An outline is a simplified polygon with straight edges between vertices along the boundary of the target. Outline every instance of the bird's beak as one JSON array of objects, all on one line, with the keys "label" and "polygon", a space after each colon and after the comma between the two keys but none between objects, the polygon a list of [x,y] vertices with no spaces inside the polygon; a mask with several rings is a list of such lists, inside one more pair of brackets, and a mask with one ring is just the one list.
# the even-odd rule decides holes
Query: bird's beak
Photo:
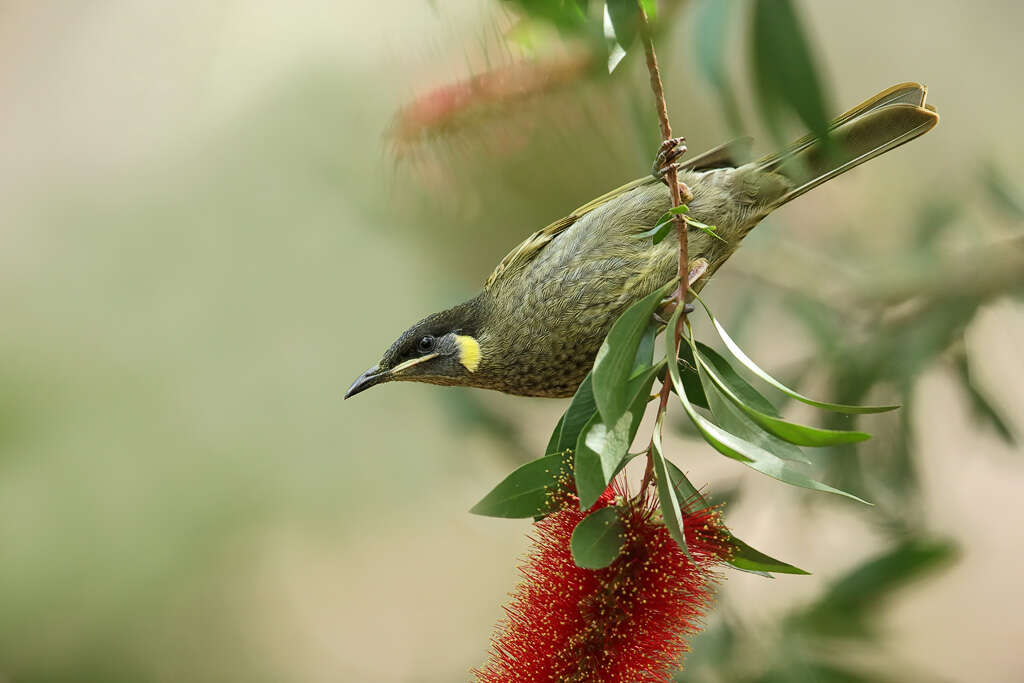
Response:
[{"label": "bird's beak", "polygon": [[381,382],[386,378],[388,373],[380,369],[379,365],[374,365],[361,374],[352,384],[347,391],[343,399],[347,399]]}]

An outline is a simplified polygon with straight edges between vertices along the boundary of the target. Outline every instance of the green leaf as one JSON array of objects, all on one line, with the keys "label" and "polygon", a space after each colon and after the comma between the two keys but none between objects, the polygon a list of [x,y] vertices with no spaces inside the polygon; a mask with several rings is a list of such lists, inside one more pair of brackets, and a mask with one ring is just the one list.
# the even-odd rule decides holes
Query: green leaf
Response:
[{"label": "green leaf", "polygon": [[593,391],[599,413],[606,424],[615,424],[630,405],[632,397],[627,395],[626,380],[630,377],[639,346],[646,332],[652,315],[659,303],[675,284],[675,279],[629,307],[616,321],[598,351],[592,373]]},{"label": "green leaf", "polygon": [[763,115],[776,137],[782,137],[782,113],[791,109],[815,135],[822,139],[827,139],[830,124],[825,92],[817,73],[810,46],[791,0],[756,0],[753,12],[753,47],[751,51],[752,67],[759,101]]},{"label": "green leaf", "polygon": [[615,31],[607,5],[605,5],[603,12],[603,32],[608,53],[607,63],[607,67],[609,74],[613,73],[626,54],[625,48],[620,44],[616,38]]},{"label": "green leaf", "polygon": [[[698,381],[703,385],[701,391],[706,398],[716,424],[723,429],[744,439],[783,459],[810,464],[810,460],[802,450],[792,443],[783,440],[764,429],[750,418],[717,387],[709,378],[708,369],[701,363]],[[736,386],[742,397],[772,415],[777,415],[773,406],[750,386],[749,390]],[[704,352],[698,348],[698,355]],[[687,343],[691,355],[693,351]],[[702,349],[709,348],[701,345]]]},{"label": "green leaf", "polygon": [[550,437],[544,453],[555,453],[564,450],[558,447],[561,432],[565,421],[566,413],[563,413],[556,424]]},{"label": "green leaf", "polygon": [[692,352],[688,344],[680,344],[678,359],[687,365],[681,371],[681,380],[691,403],[698,406],[706,409],[710,409],[709,403],[702,386],[698,373],[696,361],[694,360]]},{"label": "green leaf", "polygon": [[727,243],[727,241],[717,233],[717,226],[712,226],[686,216],[685,221],[689,227],[694,227],[713,238],[723,242],[723,243]]},{"label": "green leaf", "polygon": [[885,601],[899,590],[952,561],[958,552],[952,541],[912,538],[853,569],[841,578],[814,603],[791,617],[791,623],[818,637],[865,637],[871,634],[871,627],[877,620],[876,616]]},{"label": "green leaf", "polygon": [[737,4],[736,0],[700,0],[695,8],[693,43],[696,51],[697,70],[717,92],[722,105],[722,110],[731,130],[736,133],[742,129],[739,110],[727,71],[728,41],[728,20]]},{"label": "green leaf", "polygon": [[641,422],[649,399],[649,391],[655,375],[660,369],[660,365],[648,368],[643,374],[629,380],[628,392],[632,399],[630,410],[623,414],[613,426],[609,427],[596,414],[581,432],[575,448],[575,479],[581,509],[587,509],[594,504],[620,469]]},{"label": "green leaf", "polygon": [[613,563],[620,553],[623,545],[625,530],[616,507],[611,506],[596,510],[578,523],[571,536],[570,547],[574,561],[579,567],[587,569],[602,569]]},{"label": "green leaf", "polygon": [[801,575],[810,575],[810,573],[793,565],[774,558],[757,550],[741,540],[730,534],[733,553],[731,558],[728,562],[732,567],[752,572],[779,573]]},{"label": "green leaf", "polygon": [[[685,411],[705,440],[723,455],[737,460],[762,473],[792,485],[841,495],[863,503],[868,503],[854,495],[819,482],[794,468],[785,461],[760,447],[722,429],[696,412],[687,397],[680,378],[672,341],[669,337],[668,342],[669,373]],[[670,330],[681,312],[681,307],[673,314],[668,326]]]},{"label": "green leaf", "polygon": [[[758,404],[762,405],[767,402],[737,375],[725,359],[706,346],[699,354],[701,358],[701,368],[711,380],[715,387],[754,422],[764,430],[777,437],[792,444],[815,447],[838,445],[858,442],[871,438],[868,433],[853,431],[821,429],[786,421],[769,413],[776,413],[773,407],[766,412],[750,405],[745,399],[749,399],[751,391],[759,399]],[[742,388],[744,392],[734,391],[733,387]]]},{"label": "green leaf", "polygon": [[646,231],[637,234],[636,238],[640,239],[652,236],[654,244],[658,244],[668,235],[674,224],[676,216],[686,213],[689,208],[685,205],[680,205],[670,209],[661,216],[654,227]]},{"label": "green leaf", "polygon": [[656,20],[657,16],[657,0],[639,0],[640,5],[643,9],[650,21]]},{"label": "green leaf", "polygon": [[557,509],[561,502],[558,492],[571,473],[570,462],[567,456],[560,453],[543,457],[523,465],[510,474],[470,510],[472,514],[504,518],[528,518],[549,513]]},{"label": "green leaf", "polygon": [[648,325],[638,346],[633,365],[631,377],[637,376],[642,373],[652,366],[655,341],[659,328],[658,324],[652,320]]},{"label": "green leaf", "polygon": [[778,390],[793,398],[806,404],[826,410],[849,414],[864,414],[886,412],[899,408],[899,405],[875,406],[867,406],[847,405],[814,400],[791,389],[781,383],[752,361],[732,339],[704,303],[700,301],[722,340],[732,355],[758,377]]},{"label": "green leaf", "polygon": [[1003,171],[994,162],[988,162],[982,170],[982,181],[987,194],[994,205],[1014,219],[1024,219],[1024,202],[1016,188],[1013,187]]},{"label": "green leaf", "polygon": [[[736,537],[726,528],[725,530],[729,537],[733,552],[732,556],[728,563],[738,569],[771,577],[768,572],[806,575],[810,573],[799,568],[771,557],[755,549]],[[666,468],[676,494],[684,509],[705,509],[711,506],[710,502],[696,489],[686,476],[674,463],[665,459]]]},{"label": "green leaf", "polygon": [[553,433],[554,447],[549,440],[548,453],[558,452],[575,448],[580,432],[597,411],[597,407],[592,387],[592,373],[588,373],[578,388],[560,423],[560,427],[556,429],[558,436],[556,441]]},{"label": "green leaf", "polygon": [[606,10],[613,28],[614,39],[624,50],[630,47],[636,38],[639,25],[639,6],[636,0],[606,0]]},{"label": "green leaf", "polygon": [[582,29],[586,22],[586,0],[562,0],[555,2],[551,0],[510,0],[529,16],[540,19],[546,20],[562,30],[573,31]]},{"label": "green leaf", "polygon": [[912,539],[890,550],[850,572],[833,585],[821,599],[818,604],[828,605],[830,609],[840,609],[848,611],[862,611],[873,610],[877,604],[900,588],[949,561],[956,555],[957,547],[950,540],[930,540]]},{"label": "green leaf", "polygon": [[989,423],[1006,443],[1012,446],[1016,444],[1016,437],[1013,430],[1008,422],[990,402],[982,390],[977,385],[972,374],[966,350],[961,348],[954,357],[955,366],[962,386],[970,401],[974,414],[980,419]]},{"label": "green leaf", "polygon": [[653,430],[651,455],[658,493],[663,518],[671,536],[687,556],[691,557],[687,544],[685,534],[685,527],[678,497],[662,451],[661,437],[663,412]]},{"label": "green leaf", "polygon": [[768,432],[750,418],[734,403],[709,379],[706,369],[702,364],[700,374],[704,385],[703,389],[708,401],[715,424],[727,432],[735,435],[759,447],[772,454],[785,460],[810,464],[811,460],[798,446],[783,440]]}]

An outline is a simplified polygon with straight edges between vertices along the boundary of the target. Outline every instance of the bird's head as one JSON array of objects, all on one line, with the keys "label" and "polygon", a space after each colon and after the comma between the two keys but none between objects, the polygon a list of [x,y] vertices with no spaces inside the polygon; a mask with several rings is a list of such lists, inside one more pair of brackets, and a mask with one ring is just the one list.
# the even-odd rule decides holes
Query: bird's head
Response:
[{"label": "bird's head", "polygon": [[345,394],[346,399],[375,385],[392,381],[414,381],[445,385],[468,385],[480,365],[482,357],[481,347],[476,335],[479,323],[479,311],[478,298],[455,307],[429,316],[405,331],[384,353],[379,363],[369,368],[356,379]]}]

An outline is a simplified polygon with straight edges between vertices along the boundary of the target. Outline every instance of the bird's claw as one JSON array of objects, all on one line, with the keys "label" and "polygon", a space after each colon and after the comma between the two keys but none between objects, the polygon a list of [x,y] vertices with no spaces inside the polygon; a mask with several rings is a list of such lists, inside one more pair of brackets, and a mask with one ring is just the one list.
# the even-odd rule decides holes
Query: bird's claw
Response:
[{"label": "bird's claw", "polygon": [[681,137],[666,139],[660,146],[654,162],[652,166],[652,173],[656,178],[663,179],[666,173],[673,169],[678,169],[679,165],[673,162],[688,151],[685,142],[685,138]]},{"label": "bird's claw", "polygon": [[[653,315],[653,319],[660,325],[667,325],[669,319],[674,312],[676,303],[674,297],[665,297],[660,303]],[[683,308],[683,314],[688,315],[695,310],[693,303],[686,303]]]}]

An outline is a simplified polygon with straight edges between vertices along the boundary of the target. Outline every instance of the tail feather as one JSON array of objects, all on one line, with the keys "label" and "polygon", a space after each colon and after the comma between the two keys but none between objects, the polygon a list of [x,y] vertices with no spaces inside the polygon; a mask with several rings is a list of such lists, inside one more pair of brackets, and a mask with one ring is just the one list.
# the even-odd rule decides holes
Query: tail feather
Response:
[{"label": "tail feather", "polygon": [[805,136],[779,153],[767,156],[756,162],[760,171],[777,172],[789,179],[792,188],[780,198],[777,205],[784,204],[825,182],[869,160],[916,138],[936,126],[939,118],[933,107],[925,103],[927,88],[917,83],[904,83],[888,89],[853,108],[833,121],[829,131],[832,145],[826,146],[814,136]]}]

